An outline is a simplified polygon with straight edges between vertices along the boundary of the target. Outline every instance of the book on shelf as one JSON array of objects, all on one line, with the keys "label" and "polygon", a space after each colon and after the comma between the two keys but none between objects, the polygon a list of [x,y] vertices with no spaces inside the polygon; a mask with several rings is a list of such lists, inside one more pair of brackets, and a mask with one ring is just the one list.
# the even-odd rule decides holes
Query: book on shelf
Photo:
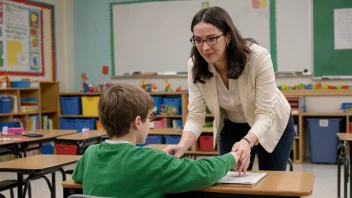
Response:
[{"label": "book on shelf", "polygon": [[51,129],[53,128],[52,123],[52,119],[48,118],[48,117],[47,115],[43,115],[42,118],[42,129],[46,130],[47,129]]},{"label": "book on shelf", "polygon": [[31,115],[30,117],[29,115],[28,122],[28,130],[35,130],[39,129],[38,124],[39,124],[38,121],[38,117],[40,116],[36,115]]}]

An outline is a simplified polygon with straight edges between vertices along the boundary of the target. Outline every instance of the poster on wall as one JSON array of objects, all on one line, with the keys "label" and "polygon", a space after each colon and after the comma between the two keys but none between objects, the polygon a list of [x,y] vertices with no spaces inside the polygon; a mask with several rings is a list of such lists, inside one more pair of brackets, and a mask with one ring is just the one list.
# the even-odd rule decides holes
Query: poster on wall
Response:
[{"label": "poster on wall", "polygon": [[[38,79],[55,80],[55,68],[54,51],[53,22],[52,18],[53,10],[53,6],[27,1],[11,0],[13,1],[4,0],[0,0],[0,74],[6,74],[11,76],[32,77]],[[44,54],[44,52],[49,52],[48,54]],[[47,43],[45,46],[43,42]]]},{"label": "poster on wall", "polygon": [[10,2],[4,1],[1,4],[2,11],[1,11],[3,18],[0,22],[2,26],[1,29],[3,30],[1,36],[2,40],[2,53],[3,65],[4,69],[20,71],[41,72],[40,65],[41,65],[40,60],[40,37],[41,39],[40,32],[40,10],[38,9],[30,8],[14,4]]}]

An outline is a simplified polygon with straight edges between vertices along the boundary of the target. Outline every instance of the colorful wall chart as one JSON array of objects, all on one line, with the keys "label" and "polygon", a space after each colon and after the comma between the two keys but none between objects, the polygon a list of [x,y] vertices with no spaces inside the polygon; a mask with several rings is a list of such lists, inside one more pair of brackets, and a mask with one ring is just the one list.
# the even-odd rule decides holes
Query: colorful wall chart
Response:
[{"label": "colorful wall chart", "polygon": [[0,75],[6,74],[12,76],[16,76],[29,77],[34,79],[47,80],[56,80],[55,46],[53,18],[54,14],[54,7],[51,5],[38,3],[29,1],[17,0],[7,1],[9,0],[0,0]]}]

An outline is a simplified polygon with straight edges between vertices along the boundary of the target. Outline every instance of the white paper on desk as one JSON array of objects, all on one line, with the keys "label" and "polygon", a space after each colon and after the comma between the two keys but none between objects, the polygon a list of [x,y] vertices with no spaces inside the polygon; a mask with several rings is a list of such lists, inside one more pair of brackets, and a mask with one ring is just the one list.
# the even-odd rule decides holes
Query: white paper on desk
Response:
[{"label": "white paper on desk", "polygon": [[230,171],[219,181],[218,182],[218,183],[237,184],[254,184],[258,183],[261,179],[267,175],[267,173],[263,173],[247,172],[246,172],[245,176],[244,174],[238,175],[238,172]]}]

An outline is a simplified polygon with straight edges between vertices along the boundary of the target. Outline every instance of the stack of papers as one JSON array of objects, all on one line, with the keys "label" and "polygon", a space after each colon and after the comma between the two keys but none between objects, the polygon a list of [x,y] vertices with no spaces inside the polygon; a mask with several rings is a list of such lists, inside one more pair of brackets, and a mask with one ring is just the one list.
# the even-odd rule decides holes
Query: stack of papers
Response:
[{"label": "stack of papers", "polygon": [[254,187],[257,183],[258,185],[259,181],[263,179],[267,174],[268,173],[257,172],[259,173],[253,172],[248,172],[244,175],[245,174],[238,175],[238,172],[230,171],[219,181],[217,182],[219,183],[232,184],[236,184],[240,186],[249,187]]}]

